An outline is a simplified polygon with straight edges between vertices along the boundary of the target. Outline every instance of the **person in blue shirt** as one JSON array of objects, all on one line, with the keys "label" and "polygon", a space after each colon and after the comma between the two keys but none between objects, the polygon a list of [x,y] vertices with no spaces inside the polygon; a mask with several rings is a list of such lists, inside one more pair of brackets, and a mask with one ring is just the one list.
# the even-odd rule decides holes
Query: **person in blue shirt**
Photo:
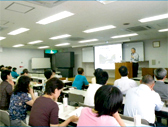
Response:
[{"label": "person in blue shirt", "polygon": [[[33,90],[30,86],[30,79],[31,81],[30,77],[26,76],[21,76],[19,79],[17,84],[16,85],[10,100],[9,110],[9,114],[10,118],[11,126],[21,126],[21,121],[22,121],[26,122],[25,121],[27,115],[27,111],[28,105],[31,106],[32,106],[35,100],[36,99],[34,95]],[[29,92],[31,96],[31,99],[28,95]]]},{"label": "person in blue shirt", "polygon": [[74,80],[72,86],[78,89],[79,90],[81,90],[83,85],[87,86],[89,83],[84,75],[84,69],[83,68],[79,68],[77,69],[78,75],[76,75]]},{"label": "person in blue shirt", "polygon": [[17,74],[16,70],[17,72],[17,68],[13,67],[15,68],[13,68],[11,73],[12,77],[16,79],[19,75],[20,74]]}]

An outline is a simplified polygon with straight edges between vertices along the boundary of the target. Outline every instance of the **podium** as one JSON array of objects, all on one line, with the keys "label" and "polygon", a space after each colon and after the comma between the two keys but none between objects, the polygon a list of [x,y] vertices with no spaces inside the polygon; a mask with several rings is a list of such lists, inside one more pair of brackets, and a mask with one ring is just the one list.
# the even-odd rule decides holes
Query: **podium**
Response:
[{"label": "podium", "polygon": [[121,76],[119,72],[119,68],[122,66],[126,66],[128,70],[128,76],[129,78],[133,78],[133,74],[132,63],[128,62],[125,62],[121,63],[115,63],[115,80],[121,78]]}]

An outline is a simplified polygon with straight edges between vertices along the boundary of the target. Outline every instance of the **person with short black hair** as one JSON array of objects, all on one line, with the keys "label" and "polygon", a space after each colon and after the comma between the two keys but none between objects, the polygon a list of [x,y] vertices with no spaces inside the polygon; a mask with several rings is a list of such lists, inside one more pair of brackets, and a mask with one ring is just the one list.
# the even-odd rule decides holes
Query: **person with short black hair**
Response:
[{"label": "person with short black hair", "polygon": [[5,67],[10,71],[12,71],[12,67],[11,66],[7,66],[9,67]]},{"label": "person with short black hair", "polygon": [[91,82],[92,84],[96,84],[96,75],[100,75],[98,74],[101,73],[103,70],[101,68],[97,68],[96,70],[95,68],[94,74],[93,72],[94,78],[92,78]]},{"label": "person with short black hair", "polygon": [[138,86],[136,82],[133,80],[128,78],[128,72],[129,74],[127,67],[125,66],[121,66],[118,71],[119,71],[119,72],[121,76],[121,78],[114,81],[114,86],[118,87],[122,93],[124,95],[125,95],[127,91],[131,88],[136,87]]},{"label": "person with short black hair", "polygon": [[125,125],[119,115],[118,112],[119,107],[121,107],[123,99],[123,98],[122,94],[118,88],[111,85],[105,85],[101,87],[96,91],[94,98],[94,102],[95,104],[94,109],[89,108],[87,107],[83,108],[80,116],[78,122],[77,126],[125,126]]},{"label": "person with short black hair", "polygon": [[7,70],[3,70],[1,74],[1,78],[3,81],[0,85],[0,109],[7,110],[8,110],[10,101],[10,98],[12,94],[14,86],[14,84],[12,80],[11,71]]},{"label": "person with short black hair", "polygon": [[139,62],[138,64],[139,58],[139,54],[137,53],[135,48],[132,48],[131,51],[131,59],[133,71],[133,77],[137,77],[138,76],[138,72]]},{"label": "person with short black hair", "polygon": [[89,84],[85,76],[84,75],[84,69],[83,68],[79,68],[77,69],[78,75],[76,75],[74,80],[72,86],[78,89],[79,90],[81,90],[83,85],[87,86]]},{"label": "person with short black hair", "polygon": [[84,104],[90,106],[94,106],[94,97],[97,90],[98,89],[103,85],[106,85],[109,77],[107,72],[106,71],[102,71],[102,72],[97,74],[96,77],[96,84],[90,84],[87,90],[85,95]]},{"label": "person with short black hair", "polygon": [[[19,79],[17,84],[16,85],[10,100],[9,111],[10,118],[11,124],[11,126],[21,126],[21,121],[24,121],[26,123],[27,110],[28,106],[26,105],[28,105],[32,106],[35,100],[35,96],[34,95],[33,90],[30,86],[30,77],[26,76],[21,76]],[[28,95],[29,92],[31,96],[31,99]]]},{"label": "person with short black hair", "polygon": [[17,75],[17,68],[15,67],[13,68],[11,73],[12,77],[16,79],[19,75],[18,73]]},{"label": "person with short black hair", "polygon": [[159,94],[154,91],[153,88],[155,84],[153,77],[150,75],[146,75],[142,77],[141,84],[137,87],[129,89],[126,95],[126,99],[124,109],[124,115],[132,117],[134,117],[135,114],[137,114],[141,116],[141,118],[147,120],[152,126],[155,122],[155,110],[158,111],[160,111],[162,108],[164,104],[161,100]]},{"label": "person with short black hair", "polygon": [[23,69],[23,71],[22,71],[20,76],[18,76],[15,83],[17,84],[20,77],[23,76],[29,76],[28,73],[29,73],[28,69]]},{"label": "person with short black hair", "polygon": [[[44,75],[48,81],[50,79],[53,77],[53,73],[51,69],[47,69],[48,70],[45,70]],[[44,82],[44,85],[42,89],[43,93],[45,90],[46,82],[45,84]]]},{"label": "person with short black hair", "polygon": [[32,107],[29,121],[29,125],[32,126],[67,126],[70,122],[74,122],[78,120],[78,117],[74,116],[72,116],[65,121],[63,123],[59,124],[58,116],[59,108],[56,102],[62,90],[64,85],[62,81],[54,77],[54,78],[49,79],[46,83],[46,85],[45,94],[36,99],[36,100]]},{"label": "person with short black hair", "polygon": [[154,74],[157,80],[155,83],[154,90],[158,93],[159,93],[160,96],[163,101],[164,101],[168,100],[168,85],[164,83],[165,80],[167,76],[167,70],[163,68],[158,68],[154,70]]}]

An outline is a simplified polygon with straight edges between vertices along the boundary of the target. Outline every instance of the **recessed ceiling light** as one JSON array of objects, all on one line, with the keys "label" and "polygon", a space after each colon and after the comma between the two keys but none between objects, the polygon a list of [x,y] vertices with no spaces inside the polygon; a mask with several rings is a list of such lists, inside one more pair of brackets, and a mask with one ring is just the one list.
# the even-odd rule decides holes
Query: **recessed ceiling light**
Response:
[{"label": "recessed ceiling light", "polygon": [[36,23],[44,25],[57,21],[67,17],[69,17],[75,14],[72,13],[67,11],[62,11],[64,12],[61,12],[46,18],[41,20],[37,22]]},{"label": "recessed ceiling light", "polygon": [[24,28],[19,28],[19,29],[12,31],[9,33],[7,34],[11,35],[15,35],[28,31],[30,29]]},{"label": "recessed ceiling light", "polygon": [[0,40],[2,40],[6,38],[7,37],[1,37],[0,35]]},{"label": "recessed ceiling light", "polygon": [[116,27],[112,25],[107,25],[109,26],[104,26],[91,29],[89,29],[82,32],[88,33],[100,31],[106,30],[114,28],[116,28]]},{"label": "recessed ceiling light", "polygon": [[148,22],[162,19],[168,18],[168,14],[162,14],[164,15],[159,15],[151,17],[145,18],[138,20],[141,22]]},{"label": "recessed ceiling light", "polygon": [[128,34],[115,36],[111,37],[112,38],[120,38],[133,36],[139,35],[136,33],[132,33],[134,34]]},{"label": "recessed ceiling light", "polygon": [[25,45],[22,44],[18,44],[16,45],[12,46],[14,47],[21,47]]},{"label": "recessed ceiling light", "polygon": [[54,40],[64,38],[72,36],[68,34],[64,34],[64,35],[57,36],[49,38],[50,39]]},{"label": "recessed ceiling light", "polygon": [[38,40],[30,42],[27,44],[34,44],[44,42],[41,40]]},{"label": "recessed ceiling light", "polygon": [[168,31],[168,27],[167,29],[163,29],[157,31],[159,32],[167,32]]},{"label": "recessed ceiling light", "polygon": [[70,45],[70,43],[63,43],[55,45],[56,46],[63,46]]},{"label": "recessed ceiling light", "polygon": [[89,39],[91,40],[87,40],[79,41],[79,43],[84,43],[91,42],[98,41],[98,39]]},{"label": "recessed ceiling light", "polygon": [[37,48],[39,49],[50,48],[48,47],[50,46],[42,46],[40,47]]}]

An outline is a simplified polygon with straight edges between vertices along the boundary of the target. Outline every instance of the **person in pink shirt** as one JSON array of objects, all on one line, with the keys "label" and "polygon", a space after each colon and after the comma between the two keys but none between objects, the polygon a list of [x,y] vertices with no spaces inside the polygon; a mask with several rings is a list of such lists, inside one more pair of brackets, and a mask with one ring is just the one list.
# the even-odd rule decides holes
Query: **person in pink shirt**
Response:
[{"label": "person in pink shirt", "polygon": [[122,93],[121,92],[118,88],[111,85],[105,85],[101,87],[97,90],[97,91],[95,95],[94,100],[95,105],[94,109],[89,108],[87,107],[83,108],[77,124],[77,126],[126,126],[119,115],[118,110],[121,105],[122,105],[123,97]]}]

